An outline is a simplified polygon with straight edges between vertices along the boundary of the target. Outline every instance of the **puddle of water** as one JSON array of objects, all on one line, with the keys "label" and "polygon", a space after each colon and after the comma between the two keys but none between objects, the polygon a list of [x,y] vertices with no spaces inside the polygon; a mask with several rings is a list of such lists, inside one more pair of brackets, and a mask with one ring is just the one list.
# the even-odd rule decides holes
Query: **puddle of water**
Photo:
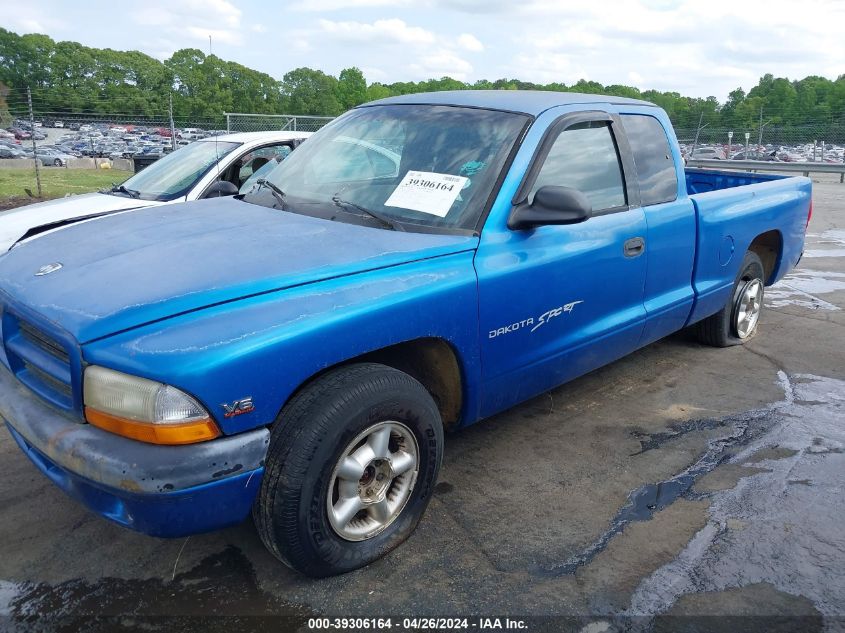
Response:
[{"label": "puddle of water", "polygon": [[720,428],[726,428],[726,434],[709,441],[707,450],[693,465],[669,479],[661,482],[643,485],[630,493],[627,501],[612,520],[608,529],[596,540],[581,552],[566,560],[534,571],[537,576],[556,577],[573,574],[581,567],[588,564],[607,547],[611,540],[623,531],[626,525],[635,521],[646,521],[681,497],[694,496],[691,490],[698,479],[709,473],[730,457],[728,451],[745,445],[765,432],[775,423],[775,409],[781,404],[792,402],[792,389],[785,374],[779,371],[779,379],[784,388],[785,398],[783,403],[737,415],[711,420],[696,420],[674,425],[670,432],[643,436],[648,439],[640,439],[642,450],[634,455],[658,448],[665,442],[690,432]]},{"label": "puddle of water", "polygon": [[830,229],[818,234],[808,234],[807,237],[818,238],[813,241],[822,244],[833,244],[845,246],[845,230],[837,229]]},{"label": "puddle of water", "polygon": [[727,590],[759,583],[769,583],[779,591],[808,598],[822,615],[836,617],[845,616],[845,583],[840,572],[845,562],[845,534],[841,513],[841,492],[845,485],[845,425],[845,381],[808,375],[796,375],[792,384],[794,395],[771,408],[775,424],[752,440],[729,461],[740,465],[749,463],[765,449],[775,446],[789,449],[760,462],[766,469],[740,480],[734,488],[710,493],[709,521],[674,560],[644,579],[634,593],[628,613],[632,615],[651,616],[667,612],[683,595]]},{"label": "puddle of water", "polygon": [[[845,247],[845,230],[835,229],[831,229],[825,231],[820,234],[808,234],[807,237],[815,238],[812,241],[812,246],[829,245],[836,247]],[[845,248],[813,248],[804,251],[803,258],[845,257]]]},{"label": "puddle of water", "polygon": [[12,601],[18,594],[18,588],[16,584],[1,580],[0,581],[0,617],[5,617],[10,615],[10,606]]},{"label": "puddle of water", "polygon": [[816,249],[806,250],[803,255],[803,258],[824,258],[831,257],[829,258],[845,257],[845,249],[833,248],[835,249]]},{"label": "puddle of water", "polygon": [[54,585],[43,583],[12,583],[0,580],[0,615],[12,621],[14,631],[66,630],[71,631],[104,632],[116,630],[202,632],[224,630],[229,633],[263,630],[274,631],[295,629],[306,621],[308,613],[304,608],[286,603],[262,591],[258,586],[251,563],[237,548],[230,546],[220,553],[207,557],[192,570],[176,575],[172,582],[156,578],[146,579],[103,578],[96,581],[72,580]]},{"label": "puddle of water", "polygon": [[840,307],[815,295],[824,294],[845,290],[845,273],[801,269],[792,272],[783,279],[771,287],[766,289],[765,296],[765,304],[770,307],[777,308],[792,305],[817,310],[840,311]]}]

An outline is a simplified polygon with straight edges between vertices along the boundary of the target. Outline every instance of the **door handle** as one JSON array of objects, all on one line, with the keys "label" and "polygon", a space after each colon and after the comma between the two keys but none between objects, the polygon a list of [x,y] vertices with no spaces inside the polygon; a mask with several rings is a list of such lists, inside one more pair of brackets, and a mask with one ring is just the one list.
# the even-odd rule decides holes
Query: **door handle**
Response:
[{"label": "door handle", "polygon": [[633,258],[639,256],[645,251],[645,240],[641,237],[636,237],[626,240],[624,243],[623,250],[625,257]]}]

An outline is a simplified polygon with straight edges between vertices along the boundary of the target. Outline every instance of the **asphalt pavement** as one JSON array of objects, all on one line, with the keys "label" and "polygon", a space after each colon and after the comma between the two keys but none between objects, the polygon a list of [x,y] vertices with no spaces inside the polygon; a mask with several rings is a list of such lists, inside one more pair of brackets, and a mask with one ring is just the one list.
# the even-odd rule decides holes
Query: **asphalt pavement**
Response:
[{"label": "asphalt pavement", "polygon": [[407,543],[368,568],[339,577],[313,581],[287,569],[265,552],[250,522],[220,532],[176,540],[152,539],[112,525],[68,499],[27,461],[4,428],[0,434],[0,628],[44,630],[58,627],[108,630],[116,623],[134,630],[281,630],[308,627],[311,616],[392,616],[395,630],[400,618],[427,615],[508,616],[526,619],[528,630],[575,630],[594,633],[622,630],[841,630],[845,621],[845,365],[845,188],[833,179],[815,184],[813,217],[801,266],[768,292],[758,335],[747,346],[711,349],[678,334],[498,416],[447,437],[445,460],[434,498],[420,526]]}]

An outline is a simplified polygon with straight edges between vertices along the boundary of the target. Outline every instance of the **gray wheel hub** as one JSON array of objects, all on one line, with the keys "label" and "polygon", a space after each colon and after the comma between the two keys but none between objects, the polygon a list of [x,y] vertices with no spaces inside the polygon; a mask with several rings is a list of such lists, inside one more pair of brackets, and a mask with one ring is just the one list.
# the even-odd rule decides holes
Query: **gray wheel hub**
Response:
[{"label": "gray wheel hub", "polygon": [[735,306],[734,315],[734,329],[738,338],[744,339],[750,336],[754,331],[757,325],[762,308],[764,287],[761,279],[753,279],[745,283],[740,292]]},{"label": "gray wheel hub", "polygon": [[333,471],[329,484],[327,499],[327,514],[332,528],[338,536],[350,541],[362,541],[374,537],[388,527],[401,513],[407,503],[415,484],[419,468],[419,451],[416,439],[412,431],[402,423],[394,421],[385,421],[370,426],[349,443],[342,453]]}]

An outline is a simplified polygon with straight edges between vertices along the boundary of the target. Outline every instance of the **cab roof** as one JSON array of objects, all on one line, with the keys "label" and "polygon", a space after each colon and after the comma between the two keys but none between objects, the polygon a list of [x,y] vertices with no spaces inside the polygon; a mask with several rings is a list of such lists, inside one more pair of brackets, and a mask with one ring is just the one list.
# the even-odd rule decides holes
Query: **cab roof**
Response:
[{"label": "cab roof", "polygon": [[374,105],[403,104],[448,105],[474,107],[519,112],[535,116],[552,107],[566,105],[591,104],[633,105],[657,107],[654,103],[642,100],[614,96],[564,92],[517,90],[459,90],[410,94],[391,97],[367,103],[360,108]]}]

